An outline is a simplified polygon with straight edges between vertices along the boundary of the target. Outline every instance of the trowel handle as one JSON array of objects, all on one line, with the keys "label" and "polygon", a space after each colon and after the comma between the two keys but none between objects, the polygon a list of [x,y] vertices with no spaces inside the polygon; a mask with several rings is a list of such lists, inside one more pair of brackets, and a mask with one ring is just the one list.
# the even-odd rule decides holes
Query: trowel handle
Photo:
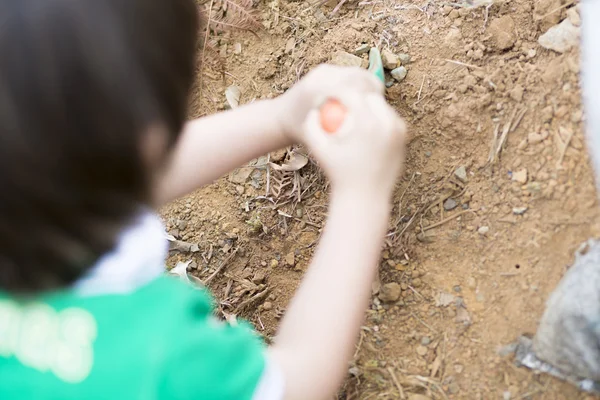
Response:
[{"label": "trowel handle", "polygon": [[320,111],[320,122],[321,126],[326,133],[331,134],[335,134],[339,130],[343,123],[346,117],[347,111],[346,107],[342,103],[335,99],[330,98],[321,106]]}]

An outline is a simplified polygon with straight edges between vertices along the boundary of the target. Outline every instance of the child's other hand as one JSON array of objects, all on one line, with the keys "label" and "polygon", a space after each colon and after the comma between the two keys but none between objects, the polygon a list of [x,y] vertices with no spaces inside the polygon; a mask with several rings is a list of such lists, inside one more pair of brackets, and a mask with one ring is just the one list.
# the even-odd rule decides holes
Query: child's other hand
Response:
[{"label": "child's other hand", "polygon": [[304,140],[332,182],[333,193],[340,192],[356,195],[373,195],[388,200],[404,160],[404,147],[406,139],[406,127],[404,122],[376,89],[369,92],[356,87],[338,92],[334,98],[343,104],[346,110],[345,120],[335,133],[328,133],[323,129],[320,109],[318,105],[310,109],[304,124]]},{"label": "child's other hand", "polygon": [[305,143],[303,127],[307,116],[311,109],[329,97],[336,97],[340,91],[355,91],[364,95],[368,93],[375,93],[380,94],[384,92],[384,85],[367,71],[357,68],[333,66],[324,64],[317,67],[310,72],[297,84],[276,100],[279,106],[277,111],[284,134],[290,139],[295,142]]}]

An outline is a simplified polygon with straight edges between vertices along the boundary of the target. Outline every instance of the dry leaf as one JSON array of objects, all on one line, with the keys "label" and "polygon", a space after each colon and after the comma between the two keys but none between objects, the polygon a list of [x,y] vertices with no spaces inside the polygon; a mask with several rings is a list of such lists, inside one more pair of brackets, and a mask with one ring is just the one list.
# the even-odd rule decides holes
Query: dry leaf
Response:
[{"label": "dry leaf", "polygon": [[228,87],[225,92],[225,96],[230,107],[233,109],[237,108],[239,106],[239,102],[241,97],[241,91],[239,87],[233,85]]},{"label": "dry leaf", "polygon": [[308,157],[296,152],[290,152],[290,159],[282,164],[283,165],[278,165],[273,163],[269,163],[270,167],[278,171],[292,172],[297,171],[301,169],[308,164]]}]

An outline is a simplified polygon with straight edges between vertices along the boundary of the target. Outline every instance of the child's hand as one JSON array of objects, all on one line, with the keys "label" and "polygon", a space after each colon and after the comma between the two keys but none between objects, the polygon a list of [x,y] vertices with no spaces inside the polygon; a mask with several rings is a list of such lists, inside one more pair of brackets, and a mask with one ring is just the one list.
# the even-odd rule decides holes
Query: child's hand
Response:
[{"label": "child's hand", "polygon": [[370,192],[388,198],[404,160],[404,147],[406,136],[406,125],[393,109],[376,90],[368,92],[355,88],[337,92],[334,98],[343,104],[346,110],[344,121],[335,133],[327,133],[322,127],[321,110],[318,105],[309,111],[304,127],[304,140],[330,179],[334,190],[345,192],[351,191],[354,195]]},{"label": "child's hand", "polygon": [[294,142],[305,143],[303,127],[307,116],[311,109],[329,97],[334,97],[341,91],[355,91],[364,95],[368,93],[383,93],[385,87],[370,73],[362,69],[325,65],[320,65],[309,73],[297,84],[276,100],[279,107],[277,111],[284,134]]}]

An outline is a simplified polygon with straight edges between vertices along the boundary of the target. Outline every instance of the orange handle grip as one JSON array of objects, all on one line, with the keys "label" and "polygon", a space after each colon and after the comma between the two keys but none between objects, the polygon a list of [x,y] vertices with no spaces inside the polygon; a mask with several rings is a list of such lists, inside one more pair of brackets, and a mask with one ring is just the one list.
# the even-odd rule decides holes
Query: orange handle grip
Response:
[{"label": "orange handle grip", "polygon": [[338,101],[334,99],[329,99],[326,103],[321,106],[320,113],[320,120],[321,126],[326,133],[333,134],[337,132],[342,125],[346,116],[347,111],[343,104]]}]

